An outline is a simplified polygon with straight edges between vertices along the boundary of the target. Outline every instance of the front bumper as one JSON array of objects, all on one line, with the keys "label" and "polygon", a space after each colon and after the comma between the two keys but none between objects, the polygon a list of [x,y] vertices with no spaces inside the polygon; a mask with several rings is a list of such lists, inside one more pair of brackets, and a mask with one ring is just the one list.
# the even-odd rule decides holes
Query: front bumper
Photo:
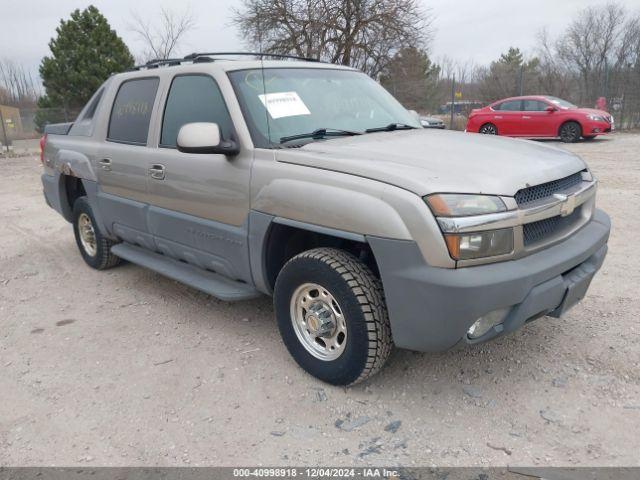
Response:
[{"label": "front bumper", "polygon": [[601,135],[613,132],[615,128],[613,123],[597,121],[588,120],[582,125],[583,131],[583,135],[588,136],[597,135]]},{"label": "front bumper", "polygon": [[[597,209],[593,219],[578,231],[562,242],[531,255],[515,260],[473,267],[450,269],[432,267],[426,264],[415,242],[368,237],[371,246],[380,270],[389,312],[394,343],[399,347],[419,351],[442,351],[461,343],[476,343],[488,340],[518,329],[529,320],[545,315],[559,316],[584,297],[591,280],[604,261],[610,229],[609,216]],[[479,338],[472,340],[467,337],[467,330],[480,317],[492,311],[507,307],[511,308],[504,321]]]}]

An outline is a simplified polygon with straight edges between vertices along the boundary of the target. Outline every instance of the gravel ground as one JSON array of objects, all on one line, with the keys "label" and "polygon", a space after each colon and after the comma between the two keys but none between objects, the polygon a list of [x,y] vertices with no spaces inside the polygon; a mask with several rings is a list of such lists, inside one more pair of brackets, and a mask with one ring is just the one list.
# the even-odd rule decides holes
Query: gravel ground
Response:
[{"label": "gravel ground", "polygon": [[3,379],[0,396],[0,465],[365,465],[369,464],[462,466],[513,465],[640,465],[640,326],[639,309],[640,261],[633,235],[640,233],[640,135],[621,134],[565,147],[582,154],[600,179],[599,206],[609,212],[614,224],[608,257],[585,300],[562,319],[543,318],[507,337],[483,346],[440,354],[422,354],[397,350],[384,371],[367,383],[348,389],[323,385],[296,367],[280,341],[269,298],[234,304],[225,303],[130,263],[106,272],[93,271],[83,263],[74,242],[71,226],[45,204],[41,193],[39,161],[34,156],[0,160],[0,362]]}]

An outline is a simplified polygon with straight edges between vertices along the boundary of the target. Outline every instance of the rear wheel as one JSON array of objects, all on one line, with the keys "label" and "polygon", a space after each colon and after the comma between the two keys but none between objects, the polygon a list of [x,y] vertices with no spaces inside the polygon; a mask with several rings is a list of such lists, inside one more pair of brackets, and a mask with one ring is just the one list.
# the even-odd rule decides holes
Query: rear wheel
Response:
[{"label": "rear wheel", "polygon": [[290,353],[299,365],[310,374],[326,382],[337,385],[348,385],[362,381],[379,371],[387,360],[392,349],[391,331],[381,283],[367,266],[351,255],[343,251],[330,248],[317,248],[297,255],[287,263],[279,274],[275,285],[274,302],[278,326],[284,342]]},{"label": "rear wheel", "polygon": [[77,245],[84,260],[89,266],[97,270],[101,270],[113,267],[120,263],[121,259],[115,255],[111,253],[111,247],[116,243],[104,237],[98,229],[93,212],[86,197],[79,197],[74,203],[73,208],[73,226]]},{"label": "rear wheel", "polygon": [[582,134],[582,130],[580,125],[576,122],[571,121],[563,124],[560,128],[559,134],[562,141],[566,143],[571,143],[576,142],[580,138]]},{"label": "rear wheel", "polygon": [[496,126],[494,124],[490,123],[486,123],[481,126],[479,130],[479,133],[484,134],[494,135],[498,135],[498,131]]}]

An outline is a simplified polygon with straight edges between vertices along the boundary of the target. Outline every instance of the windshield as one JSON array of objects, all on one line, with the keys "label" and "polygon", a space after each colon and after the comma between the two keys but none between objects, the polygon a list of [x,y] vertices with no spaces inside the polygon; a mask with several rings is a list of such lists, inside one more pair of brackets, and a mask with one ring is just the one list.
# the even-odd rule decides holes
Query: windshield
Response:
[{"label": "windshield", "polygon": [[[235,71],[228,73],[251,132],[254,143],[257,147],[272,148],[274,144],[281,144],[281,139],[324,129],[362,133],[371,128],[384,127],[394,123],[421,128],[417,119],[410,113],[381,86],[363,73],[348,70],[311,68],[272,68],[263,70],[258,69]],[[305,138],[302,142],[314,141],[314,138]]]},{"label": "windshield", "polygon": [[572,108],[577,108],[577,106],[565,100],[555,97],[549,97],[551,96],[545,98],[561,108],[569,109]]}]

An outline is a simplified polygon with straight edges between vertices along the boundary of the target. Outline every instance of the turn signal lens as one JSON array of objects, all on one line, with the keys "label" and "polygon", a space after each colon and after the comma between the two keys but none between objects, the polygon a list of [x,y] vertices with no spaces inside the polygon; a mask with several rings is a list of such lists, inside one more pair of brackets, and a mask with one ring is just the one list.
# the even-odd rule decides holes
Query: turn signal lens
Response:
[{"label": "turn signal lens", "polygon": [[466,260],[508,254],[513,251],[513,229],[508,228],[481,232],[476,232],[464,234],[445,234],[445,240],[451,257],[455,260]]},{"label": "turn signal lens", "polygon": [[496,196],[480,195],[458,194],[434,194],[424,198],[435,216],[446,217],[450,217],[469,216],[502,212],[507,210],[506,206],[502,200]]}]

